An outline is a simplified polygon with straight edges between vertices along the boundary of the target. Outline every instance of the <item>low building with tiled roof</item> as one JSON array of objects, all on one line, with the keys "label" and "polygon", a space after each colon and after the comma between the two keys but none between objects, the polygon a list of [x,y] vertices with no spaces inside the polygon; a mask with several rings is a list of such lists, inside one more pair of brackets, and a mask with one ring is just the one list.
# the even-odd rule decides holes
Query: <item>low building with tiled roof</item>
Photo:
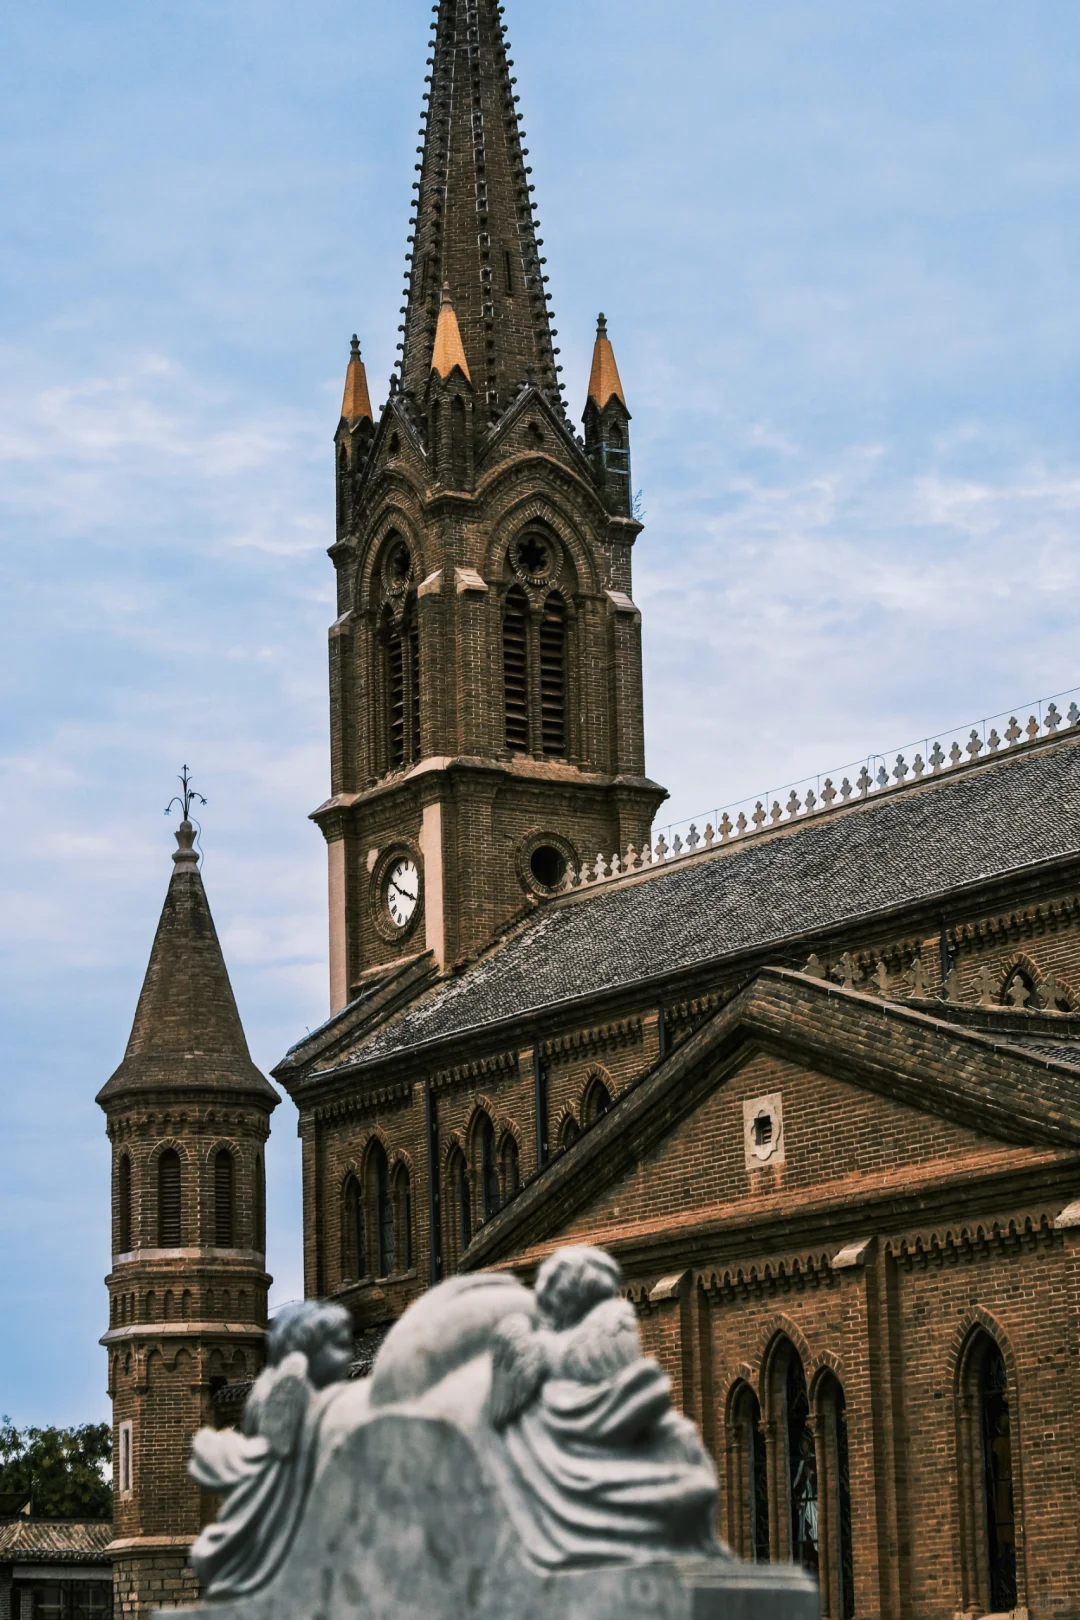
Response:
[{"label": "low building with tiled roof", "polygon": [[112,1523],[107,1521],[54,1521],[35,1518],[18,1505],[10,1509],[10,1516],[0,1515],[0,1620],[112,1620],[112,1567],[108,1547],[112,1537]]}]

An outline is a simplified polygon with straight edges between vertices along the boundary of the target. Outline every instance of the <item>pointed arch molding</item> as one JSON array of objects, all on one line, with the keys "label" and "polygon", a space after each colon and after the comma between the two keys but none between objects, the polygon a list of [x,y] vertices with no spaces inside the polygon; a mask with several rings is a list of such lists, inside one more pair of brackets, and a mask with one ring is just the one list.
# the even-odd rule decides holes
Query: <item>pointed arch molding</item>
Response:
[{"label": "pointed arch molding", "polygon": [[421,539],[423,528],[419,509],[412,513],[397,505],[387,504],[380,512],[362,544],[360,565],[357,571],[354,604],[355,610],[376,609],[381,599],[377,575],[386,543],[392,535],[399,535],[405,542],[414,561],[412,588],[418,586],[429,571]]},{"label": "pointed arch molding", "polygon": [[[1027,976],[1037,991],[1046,981],[1048,973],[1025,951],[1013,951],[999,968],[996,978],[998,999],[1003,1001],[1007,985],[1018,971]],[[1067,978],[1055,972],[1054,976],[1058,993],[1069,1002],[1069,1011],[1075,1011],[1080,1005],[1080,999],[1072,982]]]},{"label": "pointed arch molding", "polygon": [[490,581],[501,580],[504,574],[504,564],[511,544],[521,530],[533,522],[549,528],[562,544],[576,576],[576,580],[562,579],[563,593],[571,602],[577,591],[595,595],[598,589],[596,569],[591,550],[574,518],[564,511],[549,495],[531,494],[516,501],[496,519],[485,558],[484,577]]}]

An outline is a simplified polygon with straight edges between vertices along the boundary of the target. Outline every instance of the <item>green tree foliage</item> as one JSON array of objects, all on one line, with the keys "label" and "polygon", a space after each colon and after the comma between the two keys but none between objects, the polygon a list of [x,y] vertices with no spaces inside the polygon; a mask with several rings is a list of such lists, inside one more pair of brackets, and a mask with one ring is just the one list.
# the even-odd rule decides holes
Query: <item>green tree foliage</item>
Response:
[{"label": "green tree foliage", "polygon": [[0,1492],[25,1492],[31,1497],[33,1514],[46,1519],[109,1519],[112,1512],[112,1489],[104,1473],[112,1456],[112,1438],[109,1424],[85,1424],[71,1429],[30,1427],[20,1430],[6,1416],[0,1419]]}]

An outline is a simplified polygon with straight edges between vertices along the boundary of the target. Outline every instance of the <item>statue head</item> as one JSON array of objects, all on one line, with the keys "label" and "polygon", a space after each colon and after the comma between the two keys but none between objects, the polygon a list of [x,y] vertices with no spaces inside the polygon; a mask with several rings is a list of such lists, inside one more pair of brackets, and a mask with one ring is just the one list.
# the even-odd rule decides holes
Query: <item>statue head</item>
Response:
[{"label": "statue head", "polygon": [[604,1251],[591,1247],[563,1247],[549,1257],[539,1269],[535,1291],[536,1300],[544,1316],[558,1332],[578,1324],[598,1303],[618,1295],[621,1281],[621,1271],[616,1261]]},{"label": "statue head", "polygon": [[289,1353],[300,1352],[307,1356],[309,1380],[318,1390],[345,1378],[353,1356],[353,1328],[351,1314],[341,1305],[313,1300],[305,1300],[286,1307],[272,1320],[267,1333],[267,1355],[270,1366],[278,1366]]}]

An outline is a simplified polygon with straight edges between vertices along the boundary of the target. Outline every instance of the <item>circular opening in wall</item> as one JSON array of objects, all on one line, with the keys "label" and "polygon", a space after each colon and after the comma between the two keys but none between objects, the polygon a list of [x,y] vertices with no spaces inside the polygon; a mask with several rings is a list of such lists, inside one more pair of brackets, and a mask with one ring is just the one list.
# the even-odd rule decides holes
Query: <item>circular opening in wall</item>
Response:
[{"label": "circular opening in wall", "polygon": [[566,871],[566,859],[558,849],[550,845],[540,845],[532,853],[530,860],[530,870],[536,882],[546,888],[554,889],[562,882]]}]

